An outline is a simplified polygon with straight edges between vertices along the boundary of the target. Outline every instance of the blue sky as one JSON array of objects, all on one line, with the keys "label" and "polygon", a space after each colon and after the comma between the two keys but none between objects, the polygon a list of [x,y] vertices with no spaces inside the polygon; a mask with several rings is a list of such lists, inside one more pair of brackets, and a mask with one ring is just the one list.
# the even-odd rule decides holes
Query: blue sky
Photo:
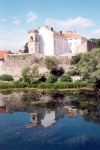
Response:
[{"label": "blue sky", "polygon": [[61,30],[63,31],[74,30],[86,37],[89,38],[95,37],[96,38],[100,38],[100,21],[99,17],[100,5],[100,0],[49,0],[0,0],[0,49],[9,49],[15,52],[16,51],[22,48],[27,41],[27,30],[30,29],[34,29],[38,27],[40,27],[44,25],[48,25],[54,27],[55,30]]}]

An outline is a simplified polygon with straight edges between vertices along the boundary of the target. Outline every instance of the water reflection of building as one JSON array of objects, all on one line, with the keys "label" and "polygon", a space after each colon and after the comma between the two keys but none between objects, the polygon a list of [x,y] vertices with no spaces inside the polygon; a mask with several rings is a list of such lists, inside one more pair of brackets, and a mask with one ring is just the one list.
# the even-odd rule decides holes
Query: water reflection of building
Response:
[{"label": "water reflection of building", "polygon": [[31,125],[36,126],[41,125],[39,126],[49,127],[53,125],[54,124],[56,124],[54,123],[65,115],[67,115],[71,117],[76,117],[74,116],[78,115],[78,113],[76,109],[73,109],[71,106],[66,108],[62,107],[58,107],[54,110],[50,110],[45,108],[43,109],[38,110],[40,109],[38,109],[31,113],[30,114]]},{"label": "water reflection of building", "polygon": [[10,113],[7,108],[6,106],[4,107],[0,107],[0,114],[9,114]]}]

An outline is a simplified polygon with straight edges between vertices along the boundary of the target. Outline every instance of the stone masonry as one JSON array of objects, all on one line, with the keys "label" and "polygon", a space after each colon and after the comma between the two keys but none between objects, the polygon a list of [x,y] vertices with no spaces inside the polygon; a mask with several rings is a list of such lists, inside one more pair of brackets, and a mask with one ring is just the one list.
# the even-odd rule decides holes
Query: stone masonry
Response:
[{"label": "stone masonry", "polygon": [[[3,74],[9,74],[13,76],[15,80],[19,79],[21,77],[21,73],[22,69],[26,66],[31,66],[29,67],[36,65],[38,66],[39,72],[41,74],[47,73],[48,71],[44,64],[44,60],[46,56],[33,54],[8,54],[6,55],[5,56],[4,61],[1,63],[0,68],[0,75]],[[67,73],[68,69],[69,71],[70,63],[70,59],[68,59],[68,56],[56,56],[56,57],[59,61],[59,67],[63,67]]]}]

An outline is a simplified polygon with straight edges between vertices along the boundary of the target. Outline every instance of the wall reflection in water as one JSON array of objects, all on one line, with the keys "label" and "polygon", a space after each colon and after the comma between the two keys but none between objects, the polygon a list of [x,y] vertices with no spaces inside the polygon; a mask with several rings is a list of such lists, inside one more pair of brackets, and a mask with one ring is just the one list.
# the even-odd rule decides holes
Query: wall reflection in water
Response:
[{"label": "wall reflection in water", "polygon": [[50,127],[55,124],[58,120],[67,115],[68,116],[74,118],[72,117],[77,117],[77,115],[82,115],[86,121],[92,121],[96,123],[100,123],[100,99],[96,99],[98,98],[94,95],[87,94],[81,93],[75,94],[63,92],[53,92],[49,93],[45,92],[28,92],[24,91],[22,92],[11,92],[13,93],[7,92],[8,93],[5,92],[0,94],[0,113],[4,113],[6,114],[16,112],[28,112],[30,115],[30,123],[28,127],[41,126],[46,127]]}]

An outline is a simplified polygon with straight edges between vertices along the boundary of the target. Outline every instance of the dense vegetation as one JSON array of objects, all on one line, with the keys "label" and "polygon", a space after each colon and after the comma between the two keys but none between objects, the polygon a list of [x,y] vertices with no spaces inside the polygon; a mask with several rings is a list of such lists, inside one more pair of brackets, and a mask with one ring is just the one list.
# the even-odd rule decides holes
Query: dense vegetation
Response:
[{"label": "dense vegetation", "polygon": [[0,80],[3,81],[13,81],[14,80],[12,76],[7,74],[4,74],[0,76]]},{"label": "dense vegetation", "polygon": [[[76,62],[76,61],[73,62],[77,64],[75,64],[75,69],[72,70],[72,72],[73,72],[80,75],[84,81],[88,81],[86,82],[91,83],[95,86],[93,87],[98,87],[96,88],[100,89],[100,83],[99,85],[100,81],[100,48],[95,48],[95,49],[90,52],[89,52],[82,54],[81,55],[79,61]],[[76,60],[77,58],[78,57],[80,56],[76,56]]]},{"label": "dense vegetation", "polygon": [[[73,68],[68,72],[66,74],[64,69],[60,67],[59,69],[58,64],[58,60],[54,57],[46,57],[44,63],[48,70],[49,68],[49,74],[39,74],[38,67],[36,66],[27,66],[22,69],[22,71],[21,78],[16,82],[14,82],[12,76],[8,75],[4,75],[0,76],[0,80],[7,81],[13,81],[8,83],[2,82],[0,82],[0,88],[22,88],[26,87],[39,88],[61,89],[70,88],[90,87],[95,87],[96,89],[100,89],[100,48],[97,48],[90,52],[89,52],[72,57],[72,64]],[[81,79],[80,81],[72,81],[72,76],[74,75],[78,75],[82,78]]]}]

